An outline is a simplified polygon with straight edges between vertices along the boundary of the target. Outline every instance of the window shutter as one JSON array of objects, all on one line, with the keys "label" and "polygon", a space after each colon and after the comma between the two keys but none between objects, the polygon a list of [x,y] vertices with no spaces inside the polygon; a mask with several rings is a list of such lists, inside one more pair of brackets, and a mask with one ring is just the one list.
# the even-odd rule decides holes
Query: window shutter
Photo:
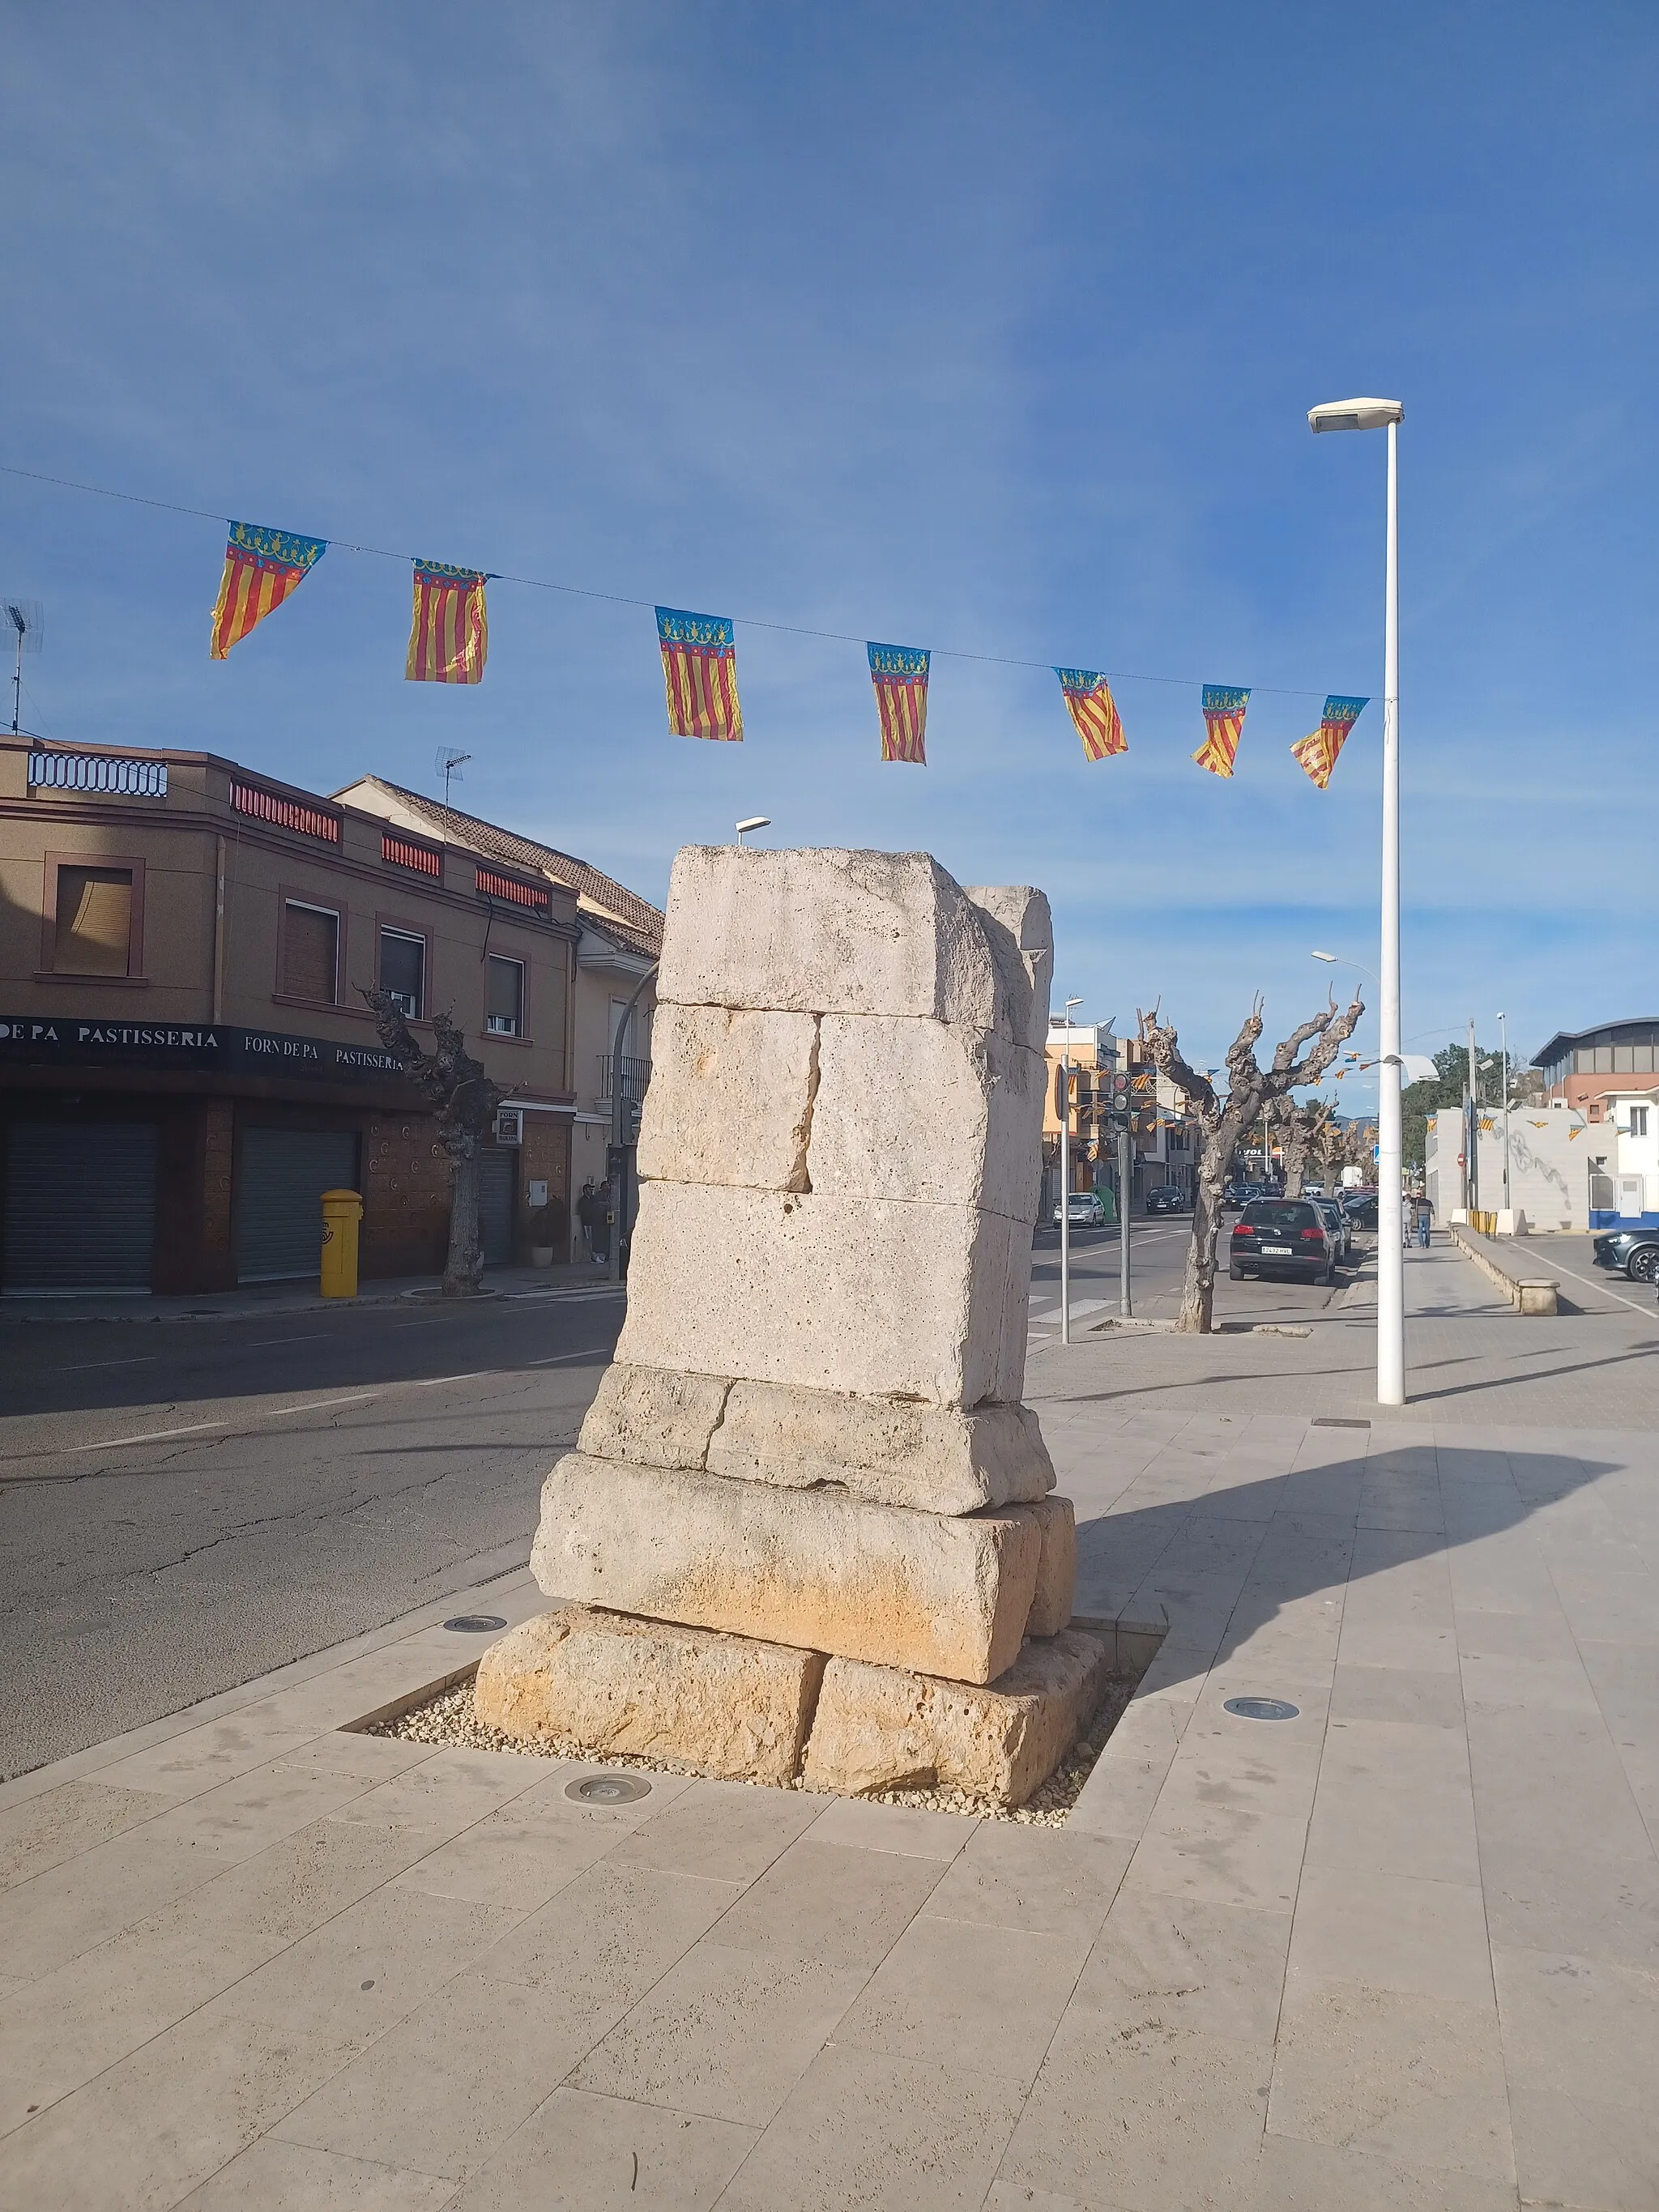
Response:
[{"label": "window shutter", "polygon": [[337,996],[338,914],[289,902],[287,905],[284,920],[282,991],[283,995],[333,1004]]},{"label": "window shutter", "polygon": [[491,955],[489,961],[487,988],[486,1027],[498,1034],[516,1035],[520,1032],[522,1006],[522,964],[516,961]]},{"label": "window shutter", "polygon": [[125,975],[129,972],[131,896],[131,871],[62,867],[58,872],[54,969],[59,973],[96,975]]},{"label": "window shutter", "polygon": [[407,933],[383,930],[380,934],[380,988],[393,995],[398,1001],[407,1019],[420,1019],[423,1012],[423,973],[425,946],[423,940]]}]

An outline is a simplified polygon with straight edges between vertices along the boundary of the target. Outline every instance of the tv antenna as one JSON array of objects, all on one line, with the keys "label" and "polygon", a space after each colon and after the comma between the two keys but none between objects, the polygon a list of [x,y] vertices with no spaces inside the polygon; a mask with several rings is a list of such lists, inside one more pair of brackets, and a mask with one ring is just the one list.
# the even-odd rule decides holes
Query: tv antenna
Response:
[{"label": "tv antenna", "polygon": [[43,634],[43,611],[39,602],[21,599],[4,601],[4,616],[15,634],[15,653],[14,683],[14,715],[11,727],[14,736],[20,732],[21,669],[24,653],[36,653],[40,650]]},{"label": "tv antenna", "polygon": [[447,747],[438,749],[435,762],[436,771],[443,779],[445,807],[449,807],[451,782],[464,780],[461,768],[473,757],[470,752]]}]

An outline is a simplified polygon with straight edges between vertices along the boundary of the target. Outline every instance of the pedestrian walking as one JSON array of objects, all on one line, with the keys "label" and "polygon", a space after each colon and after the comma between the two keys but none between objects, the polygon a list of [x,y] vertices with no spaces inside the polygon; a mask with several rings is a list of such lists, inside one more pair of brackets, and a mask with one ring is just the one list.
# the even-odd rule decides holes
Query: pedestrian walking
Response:
[{"label": "pedestrian walking", "polygon": [[611,1186],[607,1177],[597,1186],[594,1193],[593,1224],[592,1232],[593,1258],[596,1264],[607,1264],[610,1257],[610,1239],[611,1233]]},{"label": "pedestrian walking", "polygon": [[1432,1203],[1425,1192],[1419,1194],[1415,1202],[1417,1243],[1421,1249],[1430,1249],[1432,1216]]},{"label": "pedestrian walking", "polygon": [[1402,1247],[1408,1248],[1413,1244],[1415,1223],[1415,1200],[1411,1194],[1404,1194],[1401,1200],[1401,1231]]},{"label": "pedestrian walking", "polygon": [[584,1182],[577,1204],[577,1216],[592,1258],[593,1253],[595,1207],[596,1200],[593,1183],[591,1177]]}]

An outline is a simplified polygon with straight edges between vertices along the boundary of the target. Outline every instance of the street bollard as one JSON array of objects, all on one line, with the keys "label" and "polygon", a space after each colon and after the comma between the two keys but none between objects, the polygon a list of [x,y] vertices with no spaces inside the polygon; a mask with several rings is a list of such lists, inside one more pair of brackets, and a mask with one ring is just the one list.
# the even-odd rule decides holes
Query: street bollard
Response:
[{"label": "street bollard", "polygon": [[320,1270],[320,1291],[325,1297],[356,1297],[358,1289],[359,1231],[363,1212],[362,1197],[356,1191],[335,1189],[321,1194],[323,1223]]}]

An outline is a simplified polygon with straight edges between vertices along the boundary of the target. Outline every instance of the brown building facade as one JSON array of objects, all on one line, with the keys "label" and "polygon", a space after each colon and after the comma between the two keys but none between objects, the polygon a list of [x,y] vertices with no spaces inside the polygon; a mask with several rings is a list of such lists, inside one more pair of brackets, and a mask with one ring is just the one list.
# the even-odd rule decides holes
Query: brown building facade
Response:
[{"label": "brown building facade", "polygon": [[382,1048],[362,991],[376,986],[398,994],[416,1039],[429,1043],[433,1013],[449,1011],[493,1078],[513,1094],[483,1159],[482,1200],[488,1263],[527,1257],[532,1245],[568,1250],[577,899],[569,887],[204,754],[64,747],[0,739],[0,1288],[11,1294],[99,1289],[189,1292],[316,1273],[323,1188],[352,1188],[364,1195],[361,1271],[367,1277],[427,1273],[441,1267],[447,1237],[450,1172],[422,1104]]}]

